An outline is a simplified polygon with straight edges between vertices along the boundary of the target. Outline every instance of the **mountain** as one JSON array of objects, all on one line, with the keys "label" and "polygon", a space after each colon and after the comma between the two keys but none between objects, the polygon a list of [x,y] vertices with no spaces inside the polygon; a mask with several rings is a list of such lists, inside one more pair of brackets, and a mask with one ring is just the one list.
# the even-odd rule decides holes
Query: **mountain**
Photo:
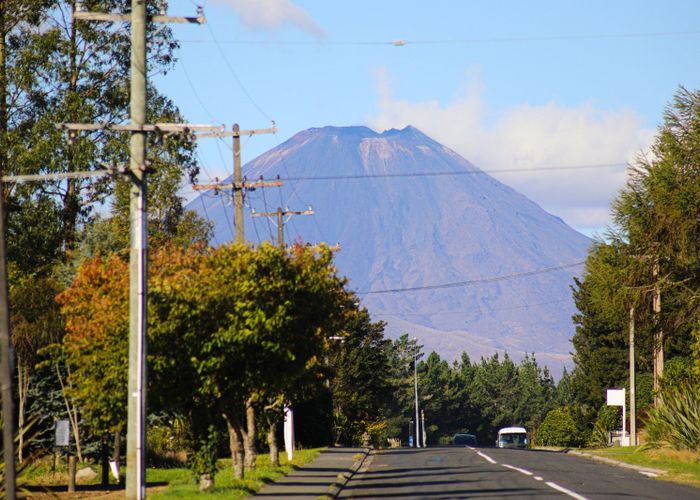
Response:
[{"label": "mountain", "polygon": [[[573,305],[570,287],[592,241],[508,186],[497,181],[448,148],[411,126],[378,133],[366,127],[324,127],[305,130],[244,166],[244,175],[249,179],[285,178],[284,187],[259,189],[247,193],[246,204],[259,212],[273,212],[280,206],[299,211],[313,205],[315,216],[293,217],[285,224],[286,241],[341,243],[336,265],[375,317],[388,322],[387,331],[392,337],[407,332],[418,337],[428,351],[435,349],[441,356],[452,360],[465,350],[473,357],[506,351],[515,359],[532,352],[556,374],[570,361]],[[232,208],[229,193],[207,192],[188,206],[215,222],[216,242],[232,240]],[[269,220],[246,217],[246,235],[248,240],[273,239],[278,232]]]}]

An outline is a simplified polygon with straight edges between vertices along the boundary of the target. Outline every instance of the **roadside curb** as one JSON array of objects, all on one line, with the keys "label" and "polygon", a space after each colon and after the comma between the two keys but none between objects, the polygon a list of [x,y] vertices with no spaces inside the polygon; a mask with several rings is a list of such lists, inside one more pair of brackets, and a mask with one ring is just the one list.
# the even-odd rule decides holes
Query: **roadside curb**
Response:
[{"label": "roadside curb", "polygon": [[326,494],[320,498],[332,499],[337,497],[343,488],[357,471],[361,468],[365,461],[372,451],[372,448],[366,447],[360,453],[362,456],[353,463],[349,470],[338,475],[334,483],[329,486]]},{"label": "roadside curb", "polygon": [[592,454],[570,449],[563,452],[594,460],[593,461],[599,462],[620,467],[634,470],[644,475],[651,477],[657,477],[666,474],[668,471],[660,469],[640,466]]}]

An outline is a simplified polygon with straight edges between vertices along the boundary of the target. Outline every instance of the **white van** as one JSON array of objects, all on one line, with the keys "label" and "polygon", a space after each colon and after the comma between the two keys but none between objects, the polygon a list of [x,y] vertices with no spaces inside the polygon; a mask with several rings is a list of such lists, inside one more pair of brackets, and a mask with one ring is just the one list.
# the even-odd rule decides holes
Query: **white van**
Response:
[{"label": "white van", "polygon": [[499,430],[496,445],[499,448],[527,448],[529,443],[526,429],[522,427],[506,427]]}]

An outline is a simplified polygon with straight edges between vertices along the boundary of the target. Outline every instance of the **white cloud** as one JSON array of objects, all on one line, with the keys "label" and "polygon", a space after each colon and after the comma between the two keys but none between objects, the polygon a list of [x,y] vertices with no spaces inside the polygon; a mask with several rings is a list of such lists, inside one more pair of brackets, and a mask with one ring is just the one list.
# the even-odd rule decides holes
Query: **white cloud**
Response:
[{"label": "white cloud", "polygon": [[307,12],[290,0],[214,0],[219,3],[230,6],[237,12],[243,24],[252,29],[275,30],[287,26],[293,26],[303,30],[315,37],[321,39],[325,38],[325,33]]},{"label": "white cloud", "polygon": [[377,114],[368,118],[368,125],[378,130],[413,125],[440,142],[453,149],[483,170],[511,169],[524,170],[516,173],[497,173],[493,175],[577,228],[587,230],[609,224],[609,204],[626,180],[626,172],[621,167],[529,172],[525,169],[536,167],[580,166],[630,162],[650,144],[655,131],[643,128],[641,117],[632,109],[600,110],[588,103],[572,107],[560,106],[553,102],[540,105],[523,104],[491,115],[481,97],[482,84],[476,79],[447,105],[435,100],[416,102],[394,99],[385,69],[377,73],[379,101]]}]

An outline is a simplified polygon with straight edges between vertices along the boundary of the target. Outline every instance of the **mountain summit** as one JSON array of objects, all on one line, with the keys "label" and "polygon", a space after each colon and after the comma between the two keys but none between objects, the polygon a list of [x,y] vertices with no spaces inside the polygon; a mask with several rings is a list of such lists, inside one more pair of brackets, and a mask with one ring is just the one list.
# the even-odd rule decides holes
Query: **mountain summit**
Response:
[{"label": "mountain summit", "polygon": [[[350,277],[350,288],[356,290],[375,318],[387,321],[389,335],[396,336],[405,331],[450,360],[466,350],[472,357],[506,351],[515,358],[533,352],[556,373],[568,361],[573,328],[571,317],[575,310],[570,291],[573,276],[579,273],[591,241],[508,186],[497,181],[448,148],[411,126],[378,133],[366,127],[324,127],[305,130],[244,166],[244,175],[249,179],[280,177],[286,179],[283,187],[248,192],[246,203],[259,212],[276,210],[282,201],[293,210],[314,206],[315,216],[291,218],[284,228],[288,241],[341,243],[336,262],[340,272]],[[232,240],[232,208],[223,194],[208,193],[190,203],[190,208],[215,221],[217,242]],[[277,232],[269,221],[247,218],[246,233],[248,240],[270,239]]]}]

